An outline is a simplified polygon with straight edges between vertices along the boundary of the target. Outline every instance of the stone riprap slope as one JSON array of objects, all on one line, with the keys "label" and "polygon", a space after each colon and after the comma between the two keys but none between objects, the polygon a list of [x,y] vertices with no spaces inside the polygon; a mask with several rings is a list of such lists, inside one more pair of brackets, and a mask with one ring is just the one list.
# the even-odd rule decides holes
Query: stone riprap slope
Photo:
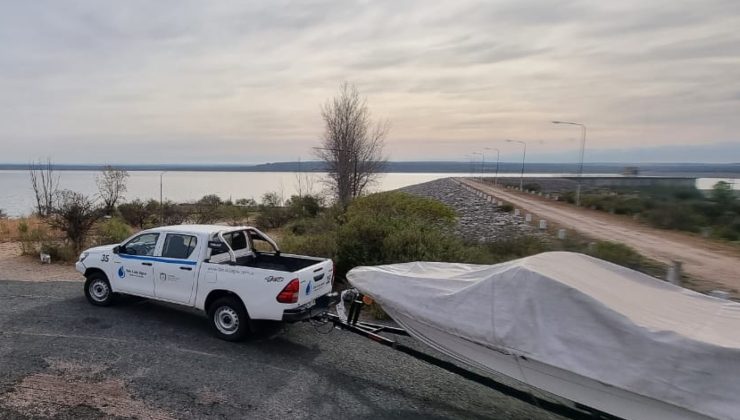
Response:
[{"label": "stone riprap slope", "polygon": [[451,178],[445,178],[398,189],[404,192],[437,200],[454,209],[458,217],[456,231],[466,240],[483,242],[492,241],[528,234],[540,234],[536,228],[526,223],[522,216],[514,216],[513,212],[505,212],[497,209],[494,203],[489,202],[464,188]]}]

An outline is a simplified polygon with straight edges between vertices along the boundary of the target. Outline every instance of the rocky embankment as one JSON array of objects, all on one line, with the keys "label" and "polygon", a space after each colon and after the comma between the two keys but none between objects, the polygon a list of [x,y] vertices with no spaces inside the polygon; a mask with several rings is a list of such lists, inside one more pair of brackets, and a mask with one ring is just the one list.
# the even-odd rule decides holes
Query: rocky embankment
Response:
[{"label": "rocky embankment", "polygon": [[491,241],[503,239],[508,237],[540,233],[533,226],[526,224],[522,216],[514,216],[513,212],[500,211],[495,205],[465,189],[451,178],[444,178],[399,189],[401,191],[416,195],[435,199],[447,205],[456,211],[458,218],[456,230],[465,240],[478,241]]}]

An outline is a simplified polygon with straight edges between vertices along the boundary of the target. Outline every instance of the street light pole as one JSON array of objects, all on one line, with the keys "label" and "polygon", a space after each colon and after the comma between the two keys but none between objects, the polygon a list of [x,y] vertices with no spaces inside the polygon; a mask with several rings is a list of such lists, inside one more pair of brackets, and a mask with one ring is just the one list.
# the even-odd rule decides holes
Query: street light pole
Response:
[{"label": "street light pole", "polygon": [[586,132],[587,130],[585,125],[580,123],[575,122],[561,121],[552,121],[553,124],[563,124],[579,126],[581,127],[582,135],[581,140],[580,157],[577,186],[576,193],[576,205],[580,207],[580,200],[582,179],[584,162],[584,158],[586,139]]},{"label": "street light pole", "polygon": [[494,179],[494,186],[497,185],[497,179],[499,171],[500,155],[500,150],[497,148],[486,147],[485,149],[488,150],[495,150],[497,154],[496,169]]},{"label": "street light pole", "polygon": [[523,145],[523,153],[521,169],[520,182],[520,191],[523,191],[523,180],[524,168],[526,156],[526,151],[527,145],[525,141],[507,139],[506,142],[511,142],[518,143]]},{"label": "street light pole", "polygon": [[161,225],[164,225],[164,217],[163,196],[163,175],[168,171],[162,171],[160,174],[160,221]]},{"label": "street light pole", "polygon": [[485,164],[485,156],[483,152],[474,152],[471,154],[476,155],[480,155],[482,156],[481,165],[481,169],[480,178],[482,181],[483,177],[483,172]]}]

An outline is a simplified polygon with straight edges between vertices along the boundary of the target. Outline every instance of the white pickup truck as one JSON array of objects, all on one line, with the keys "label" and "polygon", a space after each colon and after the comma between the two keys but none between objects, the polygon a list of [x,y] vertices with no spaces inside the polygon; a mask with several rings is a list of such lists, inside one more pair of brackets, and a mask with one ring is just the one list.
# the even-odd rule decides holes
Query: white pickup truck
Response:
[{"label": "white pickup truck", "polygon": [[100,306],[110,305],[117,293],[133,295],[194,307],[206,312],[217,336],[228,341],[241,340],[250,330],[251,320],[272,320],[293,322],[309,318],[318,298],[325,298],[332,290],[334,267],[330,259],[283,254],[272,239],[254,227],[230,227],[214,225],[180,225],[163,227],[142,231],[120,244],[91,248],[81,254],[75,268],[86,277],[85,294],[90,303]]}]

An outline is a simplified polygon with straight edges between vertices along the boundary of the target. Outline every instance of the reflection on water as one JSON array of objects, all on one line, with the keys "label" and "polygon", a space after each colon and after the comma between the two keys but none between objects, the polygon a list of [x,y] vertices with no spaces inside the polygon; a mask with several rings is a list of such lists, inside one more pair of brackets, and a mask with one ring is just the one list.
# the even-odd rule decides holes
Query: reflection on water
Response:
[{"label": "reflection on water", "polygon": [[[162,176],[162,192],[165,199],[181,202],[195,200],[207,194],[216,194],[224,199],[253,198],[258,201],[264,193],[275,191],[287,198],[296,193],[300,187],[303,192],[320,193],[324,191],[325,174],[318,173],[302,174],[300,181],[296,173],[284,172],[165,172]],[[27,171],[0,171],[0,208],[12,217],[30,213],[34,205],[34,200]],[[391,190],[444,177],[459,176],[472,176],[468,173],[389,173],[381,175],[376,185],[371,187],[375,191]],[[152,198],[159,199],[160,189],[160,172],[150,172],[130,172],[128,191],[124,196],[129,200],[137,198],[146,200]],[[95,176],[98,172],[90,171],[59,171],[60,187],[89,194],[96,194]],[[720,179],[710,178],[699,178],[696,186],[701,189],[709,189]],[[564,174],[533,174],[524,176],[539,177],[558,177]],[[500,174],[499,177],[519,177],[519,174]],[[606,175],[589,174],[589,176],[616,176],[612,174]],[[736,182],[735,188],[740,190],[740,182]]]}]

